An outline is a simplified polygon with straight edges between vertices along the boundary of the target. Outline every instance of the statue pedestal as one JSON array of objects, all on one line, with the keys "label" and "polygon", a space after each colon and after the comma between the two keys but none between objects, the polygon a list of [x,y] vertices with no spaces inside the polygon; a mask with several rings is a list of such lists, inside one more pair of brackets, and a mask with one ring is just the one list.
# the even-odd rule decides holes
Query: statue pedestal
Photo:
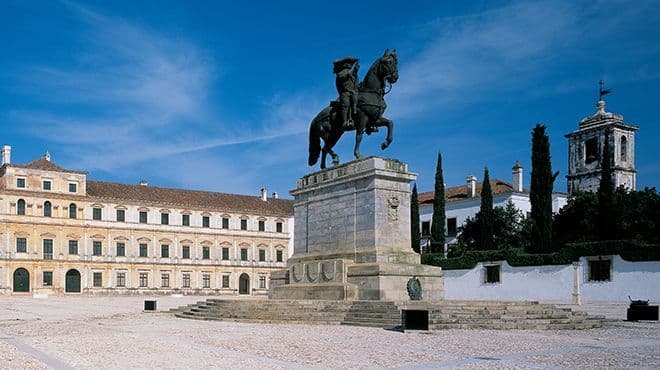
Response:
[{"label": "statue pedestal", "polygon": [[443,281],[441,268],[420,264],[420,256],[411,249],[410,226],[410,182],[416,178],[415,174],[408,172],[407,165],[396,160],[377,157],[369,157],[307,175],[298,180],[296,188],[290,192],[295,197],[294,212],[294,253],[287,263],[287,269],[271,273],[269,297],[275,299],[381,300],[408,301],[407,283],[414,275],[421,282],[423,301],[437,301],[443,299]]}]

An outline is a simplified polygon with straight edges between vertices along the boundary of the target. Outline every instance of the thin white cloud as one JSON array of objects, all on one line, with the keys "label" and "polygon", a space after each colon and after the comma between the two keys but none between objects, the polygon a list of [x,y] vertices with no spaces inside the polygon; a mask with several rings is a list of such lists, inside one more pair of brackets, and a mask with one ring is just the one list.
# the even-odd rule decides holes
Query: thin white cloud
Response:
[{"label": "thin white cloud", "polygon": [[[268,119],[258,127],[224,121],[214,113],[214,108],[207,99],[210,85],[215,82],[219,74],[212,59],[201,49],[188,41],[164,35],[120,18],[105,15],[75,3],[67,3],[70,10],[77,15],[85,29],[79,42],[82,47],[75,56],[75,62],[70,67],[62,68],[46,65],[30,67],[20,79],[20,92],[62,109],[43,111],[15,111],[8,113],[11,120],[22,124],[25,131],[44,140],[61,144],[61,148],[78,168],[107,171],[114,170],[143,161],[226,146],[262,141],[304,132],[307,126],[299,124],[307,112],[300,98],[277,99],[277,105],[273,105]],[[214,134],[210,136],[195,130],[201,127],[207,130],[209,126],[215,127]]]},{"label": "thin white cloud", "polygon": [[[656,8],[652,3],[641,2],[632,7],[606,3],[582,4],[570,1],[517,1],[500,8],[460,17],[442,18],[424,26],[425,39],[419,51],[410,59],[402,63],[399,80],[391,97],[393,118],[412,116],[431,109],[459,107],[486,100],[497,100],[498,96],[520,93],[524,96],[535,96],[579,88],[591,88],[595,85],[594,76],[602,73],[603,66],[609,66],[623,75],[635,67],[629,65],[629,56],[615,51],[619,46],[610,44],[608,39],[615,37],[623,28],[632,27],[639,16]],[[631,80],[644,73],[631,72],[631,76],[618,78]],[[586,69],[586,71],[566,70],[567,65]],[[642,48],[630,52],[649,53],[654,51]]]}]

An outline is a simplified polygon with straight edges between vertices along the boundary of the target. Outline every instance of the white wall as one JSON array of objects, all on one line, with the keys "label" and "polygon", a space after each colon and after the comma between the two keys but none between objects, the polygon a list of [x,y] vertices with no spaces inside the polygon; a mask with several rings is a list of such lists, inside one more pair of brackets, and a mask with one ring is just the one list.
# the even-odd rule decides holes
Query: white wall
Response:
[{"label": "white wall", "polygon": [[[634,299],[649,299],[655,302],[660,301],[660,261],[631,262],[623,260],[618,256],[613,256],[613,275],[610,282],[588,282],[588,268],[582,268],[581,279],[581,293],[583,301],[627,301],[629,295]],[[586,266],[587,262],[587,258],[581,258],[580,262],[582,266]]]},{"label": "white wall", "polygon": [[[576,285],[579,286],[579,297],[582,302],[597,301],[628,301],[628,294],[634,299],[650,300],[656,302],[660,302],[660,261],[634,262],[625,261],[618,256],[612,256],[612,268],[611,281],[603,282],[593,282],[588,280],[588,258],[582,257],[577,265],[556,265],[521,267],[512,267],[505,261],[486,263],[478,263],[475,268],[468,270],[445,270],[445,298],[463,300],[524,300],[573,302]],[[485,266],[489,264],[500,264],[500,283],[485,284]],[[574,281],[575,276],[579,281],[577,285]],[[579,268],[575,274],[575,266]]]},{"label": "white wall", "polygon": [[490,284],[485,283],[485,266],[492,263],[479,263],[471,270],[444,270],[445,284],[445,299],[472,300],[538,300],[571,301],[573,290],[573,265],[518,267],[512,267],[506,261],[494,262],[501,265],[500,283]]}]

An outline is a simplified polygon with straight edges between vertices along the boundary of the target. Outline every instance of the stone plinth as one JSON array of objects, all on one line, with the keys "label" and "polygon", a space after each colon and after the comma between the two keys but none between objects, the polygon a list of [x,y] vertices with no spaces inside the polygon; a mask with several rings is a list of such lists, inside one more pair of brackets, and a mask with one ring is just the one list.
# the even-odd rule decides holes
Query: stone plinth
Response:
[{"label": "stone plinth", "polygon": [[408,171],[406,164],[396,160],[377,157],[370,157],[310,174],[298,180],[296,188],[290,192],[295,197],[294,212],[294,254],[288,261],[286,270],[271,274],[270,297],[286,299],[349,299],[372,300],[408,300],[406,285],[411,276],[416,276],[422,284],[424,299],[438,300],[443,298],[442,272],[440,268],[420,265],[420,256],[411,249],[410,224],[410,184],[417,176]]}]

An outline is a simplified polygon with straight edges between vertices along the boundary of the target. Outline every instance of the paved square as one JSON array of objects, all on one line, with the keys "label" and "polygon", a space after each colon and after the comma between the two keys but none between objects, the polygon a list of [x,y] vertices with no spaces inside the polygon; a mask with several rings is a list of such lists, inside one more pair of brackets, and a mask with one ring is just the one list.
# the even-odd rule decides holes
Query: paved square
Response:
[{"label": "paved square", "polygon": [[426,333],[404,333],[380,329],[342,326],[291,325],[212,322],[178,319],[164,310],[204,299],[199,297],[157,297],[159,313],[142,313],[144,297],[68,297],[39,299],[28,297],[0,297],[0,368],[216,368],[395,368],[418,369],[447,368],[531,368],[553,369],[572,368],[660,368],[660,325],[656,323],[620,323],[604,329],[581,331],[521,331],[451,330]]}]

